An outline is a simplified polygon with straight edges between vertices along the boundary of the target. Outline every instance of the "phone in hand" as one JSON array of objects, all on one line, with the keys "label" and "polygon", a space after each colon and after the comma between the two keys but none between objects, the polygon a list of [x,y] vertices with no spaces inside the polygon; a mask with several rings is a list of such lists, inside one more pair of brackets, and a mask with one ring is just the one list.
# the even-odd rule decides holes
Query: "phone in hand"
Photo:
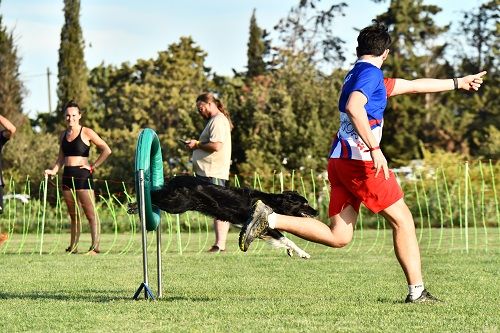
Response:
[{"label": "phone in hand", "polygon": [[184,144],[188,144],[189,142],[189,140],[182,139],[178,138],[177,140],[182,143]]}]

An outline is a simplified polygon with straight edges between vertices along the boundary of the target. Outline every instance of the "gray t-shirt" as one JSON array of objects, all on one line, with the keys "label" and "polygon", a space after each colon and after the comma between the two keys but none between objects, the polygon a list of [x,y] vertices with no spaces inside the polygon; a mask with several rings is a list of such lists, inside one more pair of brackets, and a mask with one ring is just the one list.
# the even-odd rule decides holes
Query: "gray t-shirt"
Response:
[{"label": "gray t-shirt", "polygon": [[231,133],[229,121],[224,114],[220,113],[209,119],[198,140],[203,143],[212,142],[222,142],[222,149],[214,152],[208,152],[201,149],[195,149],[193,152],[192,159],[193,167],[195,174],[206,177],[211,177],[228,180],[229,178],[229,171],[231,159],[231,152],[232,148],[231,143]]}]

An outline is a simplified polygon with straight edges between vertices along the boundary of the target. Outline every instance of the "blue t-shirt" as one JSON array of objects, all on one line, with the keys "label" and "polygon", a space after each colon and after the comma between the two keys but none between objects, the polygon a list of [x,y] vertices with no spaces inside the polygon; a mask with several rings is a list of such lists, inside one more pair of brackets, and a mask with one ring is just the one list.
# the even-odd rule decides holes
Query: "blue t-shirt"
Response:
[{"label": "blue t-shirt", "polygon": [[356,132],[354,126],[345,111],[348,100],[352,92],[358,91],[367,97],[367,103],[365,107],[372,132],[379,144],[382,136],[383,117],[387,101],[387,96],[382,70],[368,62],[358,61],[350,72],[346,76],[344,80],[341,94],[338,105],[340,113],[340,128],[333,142],[329,156],[331,158],[341,158],[371,161],[372,159],[367,147]]}]

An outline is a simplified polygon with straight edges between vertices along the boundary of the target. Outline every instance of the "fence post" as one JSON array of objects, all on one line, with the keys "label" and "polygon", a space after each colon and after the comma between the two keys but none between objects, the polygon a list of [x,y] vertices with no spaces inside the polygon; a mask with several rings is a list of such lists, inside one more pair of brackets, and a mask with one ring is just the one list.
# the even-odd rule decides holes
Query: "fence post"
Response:
[{"label": "fence post", "polygon": [[46,211],[47,191],[48,176],[49,175],[45,174],[44,180],[44,184],[43,203],[42,224],[41,229],[40,248],[39,254],[42,255],[43,245],[44,230]]},{"label": "fence post", "polygon": [[145,190],[144,181],[145,183],[144,174],[144,169],[137,170],[138,175],[139,183],[138,181],[139,189],[139,213],[141,225],[142,243],[143,270],[143,281],[134,295],[133,299],[137,300],[142,289],[144,289],[145,299],[152,298],[150,299],[154,300],[153,294],[148,285],[148,273],[147,269],[148,265],[147,260],[147,235],[146,224],[145,203],[144,196]]},{"label": "fence post", "polygon": [[465,247],[466,253],[470,252],[469,251],[468,236],[468,180],[469,166],[468,161],[465,162],[464,175],[465,182],[464,187],[464,217]]}]

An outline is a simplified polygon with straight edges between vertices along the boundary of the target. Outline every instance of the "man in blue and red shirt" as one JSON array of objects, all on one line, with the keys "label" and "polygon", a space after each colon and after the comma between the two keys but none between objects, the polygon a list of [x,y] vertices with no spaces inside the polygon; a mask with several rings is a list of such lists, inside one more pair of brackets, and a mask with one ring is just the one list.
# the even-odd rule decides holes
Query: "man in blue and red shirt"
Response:
[{"label": "man in blue and red shirt", "polygon": [[331,189],[329,211],[330,227],[315,219],[295,217],[276,214],[267,206],[261,202],[257,202],[251,217],[241,231],[239,241],[241,250],[246,251],[253,240],[269,228],[285,231],[307,240],[338,248],[343,247],[351,242],[361,202],[373,212],[381,214],[392,226],[395,253],[407,279],[409,291],[405,302],[423,302],[438,300],[425,290],[422,276],[420,254],[412,215],[403,198],[403,193],[392,171],[389,170],[386,159],[380,146],[384,121],[384,113],[388,97],[409,93],[422,93],[446,91],[455,89],[478,90],[486,72],[450,79],[418,79],[414,80],[394,79],[384,79],[381,67],[388,55],[391,39],[386,27],[378,22],[361,30],[357,39],[358,45],[356,49],[358,60],[345,78],[339,102],[340,120],[340,128],[333,141],[329,156],[328,173]]}]

